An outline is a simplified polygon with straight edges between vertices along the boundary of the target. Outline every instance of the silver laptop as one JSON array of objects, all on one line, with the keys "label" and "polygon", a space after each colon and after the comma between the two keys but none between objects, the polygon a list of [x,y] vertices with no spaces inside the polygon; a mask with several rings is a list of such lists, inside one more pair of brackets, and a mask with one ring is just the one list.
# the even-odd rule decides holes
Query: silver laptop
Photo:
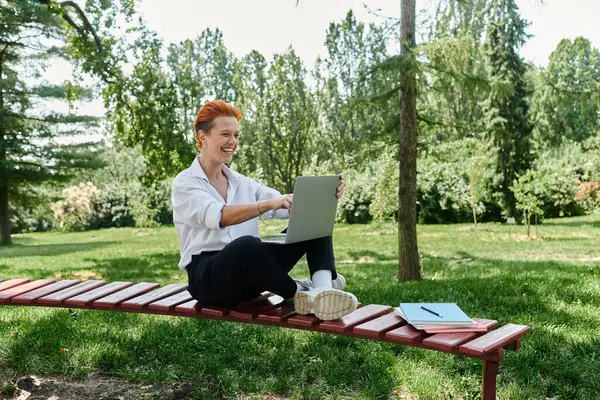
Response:
[{"label": "silver laptop", "polygon": [[287,229],[285,233],[261,237],[262,242],[285,244],[308,240],[332,235],[334,226],[337,204],[336,190],[340,183],[340,178],[336,175],[330,176],[301,176],[296,178],[293,195],[293,200]]}]

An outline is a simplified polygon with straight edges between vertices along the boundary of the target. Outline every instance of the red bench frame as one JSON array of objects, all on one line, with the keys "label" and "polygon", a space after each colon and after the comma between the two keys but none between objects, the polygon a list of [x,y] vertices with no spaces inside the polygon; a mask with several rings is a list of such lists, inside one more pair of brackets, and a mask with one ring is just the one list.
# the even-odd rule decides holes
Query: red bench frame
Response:
[{"label": "red bench frame", "polygon": [[496,400],[496,383],[499,365],[503,359],[505,350],[516,350],[520,348],[522,337],[531,329],[523,325],[508,324],[498,328],[498,321],[474,318],[489,328],[487,333],[476,332],[428,334],[409,325],[400,317],[394,313],[391,306],[373,304],[362,306],[352,313],[336,321],[322,321],[311,315],[298,315],[294,310],[293,304],[276,295],[266,292],[258,298],[232,308],[212,307],[203,307],[186,291],[187,285],[171,284],[160,288],[158,283],[106,282],[102,280],[61,280],[45,279],[33,281],[26,279],[0,280],[0,305],[14,306],[25,305],[117,311],[234,321],[322,332],[393,343],[457,354],[483,360],[482,388],[482,400]]}]

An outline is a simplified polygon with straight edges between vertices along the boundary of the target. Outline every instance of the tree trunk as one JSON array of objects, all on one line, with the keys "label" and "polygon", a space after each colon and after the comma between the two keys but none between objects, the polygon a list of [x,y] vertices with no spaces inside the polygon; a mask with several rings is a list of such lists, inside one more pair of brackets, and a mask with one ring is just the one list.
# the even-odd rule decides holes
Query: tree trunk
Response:
[{"label": "tree trunk", "polygon": [[4,167],[7,164],[5,163],[6,155],[5,144],[3,143],[5,136],[5,123],[4,118],[5,114],[3,92],[2,86],[3,80],[3,59],[4,55],[2,51],[0,54],[0,244],[4,245],[8,245],[12,243],[11,236],[11,230],[8,207],[8,176]]},{"label": "tree trunk", "polygon": [[[399,256],[398,280],[410,280],[421,279],[421,271],[418,251],[416,229],[416,167],[417,145],[416,116],[416,70],[412,67],[402,72],[401,76],[400,99],[399,180],[398,244]],[[415,0],[401,0],[401,21],[400,30],[401,52],[404,56],[413,58],[412,63],[416,62],[411,54],[415,44]]]},{"label": "tree trunk", "polygon": [[9,216],[8,205],[8,187],[3,182],[0,186],[0,245],[8,245],[12,244],[11,235],[11,229]]}]

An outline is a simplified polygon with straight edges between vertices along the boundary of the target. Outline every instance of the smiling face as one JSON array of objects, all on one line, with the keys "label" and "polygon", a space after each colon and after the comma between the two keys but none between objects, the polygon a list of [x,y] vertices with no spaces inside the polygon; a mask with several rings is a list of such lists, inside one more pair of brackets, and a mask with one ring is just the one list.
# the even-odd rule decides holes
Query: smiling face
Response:
[{"label": "smiling face", "polygon": [[235,117],[225,116],[221,116],[214,119],[212,126],[207,132],[203,131],[198,131],[197,136],[202,144],[201,154],[203,158],[209,159],[214,162],[231,163],[233,155],[239,143],[239,136],[240,134],[238,121]]}]

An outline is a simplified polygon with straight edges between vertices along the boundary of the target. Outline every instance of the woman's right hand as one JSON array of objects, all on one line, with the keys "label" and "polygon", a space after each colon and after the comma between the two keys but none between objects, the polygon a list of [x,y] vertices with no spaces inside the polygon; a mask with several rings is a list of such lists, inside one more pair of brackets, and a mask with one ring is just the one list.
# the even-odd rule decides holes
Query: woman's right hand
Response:
[{"label": "woman's right hand", "polygon": [[286,209],[290,211],[292,207],[293,198],[292,194],[281,195],[280,197],[269,200],[271,202],[272,210]]}]

